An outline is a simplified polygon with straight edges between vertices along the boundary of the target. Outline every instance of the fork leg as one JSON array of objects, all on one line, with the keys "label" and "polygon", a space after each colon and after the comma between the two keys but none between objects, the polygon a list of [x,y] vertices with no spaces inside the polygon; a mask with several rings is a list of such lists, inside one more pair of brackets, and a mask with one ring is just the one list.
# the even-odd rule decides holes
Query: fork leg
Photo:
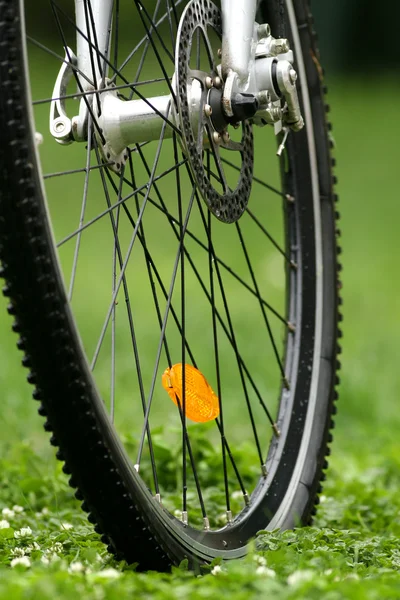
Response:
[{"label": "fork leg", "polygon": [[239,79],[243,84],[247,79],[250,71],[251,49],[254,36],[254,28],[257,5],[257,0],[221,0],[223,30],[222,53],[222,69],[225,79],[231,69],[239,75]]},{"label": "fork leg", "polygon": [[[77,34],[77,55],[79,68],[93,83],[96,88],[99,81],[106,77],[108,72],[107,64],[103,57],[109,58],[111,42],[111,32],[112,20],[113,0],[75,0],[76,25],[78,29]],[[81,76],[80,81],[84,90],[87,91],[92,86]],[[104,57],[99,56],[95,49],[97,46]]]}]

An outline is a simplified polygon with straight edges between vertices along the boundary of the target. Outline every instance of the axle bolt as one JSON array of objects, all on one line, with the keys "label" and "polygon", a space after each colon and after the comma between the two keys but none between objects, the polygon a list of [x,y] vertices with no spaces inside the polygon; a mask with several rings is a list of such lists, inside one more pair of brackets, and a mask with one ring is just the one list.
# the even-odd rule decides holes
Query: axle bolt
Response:
[{"label": "axle bolt", "polygon": [[207,103],[204,107],[204,112],[205,116],[209,118],[212,114],[212,107],[208,104]]},{"label": "axle bolt", "polygon": [[230,137],[229,132],[225,131],[222,135],[222,139],[225,144],[229,143],[230,139]]},{"label": "axle bolt", "polygon": [[294,85],[297,79],[297,72],[293,69],[292,68],[289,72],[289,77],[292,84]]},{"label": "axle bolt", "polygon": [[214,131],[213,134],[213,140],[215,144],[220,144],[221,142],[221,138],[220,134],[216,131]]},{"label": "axle bolt", "polygon": [[213,86],[213,81],[211,77],[209,76],[208,75],[205,79],[205,84],[207,88],[207,89],[211,89]]},{"label": "axle bolt", "polygon": [[222,56],[222,50],[220,47],[217,52],[218,57],[221,58]]},{"label": "axle bolt", "polygon": [[220,77],[218,76],[217,75],[214,79],[214,86],[218,89],[220,89],[222,86],[222,81]]},{"label": "axle bolt", "polygon": [[269,37],[271,34],[271,30],[269,24],[265,23],[267,24],[262,24],[258,26],[257,32],[258,40]]},{"label": "axle bolt", "polygon": [[258,93],[257,98],[260,106],[265,106],[269,104],[271,100],[271,98],[270,94],[268,90],[263,90]]}]

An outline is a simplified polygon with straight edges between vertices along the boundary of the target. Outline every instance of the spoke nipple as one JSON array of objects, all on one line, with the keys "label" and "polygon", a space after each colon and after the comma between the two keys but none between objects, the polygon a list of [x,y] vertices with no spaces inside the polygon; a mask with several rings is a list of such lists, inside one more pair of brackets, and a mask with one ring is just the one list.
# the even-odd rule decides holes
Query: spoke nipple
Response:
[{"label": "spoke nipple", "polygon": [[286,377],[283,377],[283,383],[284,387],[288,390],[290,390],[290,384]]},{"label": "spoke nipple", "polygon": [[295,201],[295,200],[294,196],[290,195],[291,194],[286,194],[286,196],[285,196],[287,200],[288,201],[292,203],[296,202]]},{"label": "spoke nipple", "polygon": [[212,107],[208,104],[207,103],[204,107],[204,112],[205,116],[209,118],[212,114]]},{"label": "spoke nipple", "polygon": [[209,529],[210,531],[210,526],[208,517],[204,517],[203,520],[203,526],[204,530],[208,531]]},{"label": "spoke nipple", "polygon": [[138,473],[139,471],[139,464],[135,464],[134,467],[134,468]]},{"label": "spoke nipple", "polygon": [[205,84],[207,88],[207,89],[211,89],[213,86],[213,81],[211,77],[209,76],[208,75],[205,79]]},{"label": "spoke nipple", "polygon": [[268,474],[267,468],[265,463],[261,465],[261,468],[262,474],[265,478]]},{"label": "spoke nipple", "polygon": [[225,131],[224,133],[223,131],[222,138],[223,142],[227,144],[228,142],[229,144],[230,138],[229,132]]},{"label": "spoke nipple", "polygon": [[184,525],[188,525],[188,515],[187,511],[182,511],[181,519]]},{"label": "spoke nipple", "polygon": [[157,502],[161,504],[161,495],[160,493],[156,493],[154,497]]},{"label": "spoke nipple", "polygon": [[222,56],[222,50],[220,47],[217,52],[218,57],[221,58]]},{"label": "spoke nipple", "polygon": [[287,322],[287,326],[290,332],[294,333],[296,331],[296,327],[293,323],[289,322]]},{"label": "spoke nipple", "polygon": [[297,270],[298,266],[298,265],[295,261],[291,261],[290,263],[291,267]]},{"label": "spoke nipple", "polygon": [[233,521],[232,513],[231,510],[227,510],[226,512],[227,522],[230,523]]},{"label": "spoke nipple", "polygon": [[222,87],[222,81],[220,77],[218,76],[217,75],[214,79],[213,83],[216,88],[219,89]]},{"label": "spoke nipple", "polygon": [[281,433],[276,423],[275,422],[272,426],[272,428],[276,436],[276,437],[280,437]]},{"label": "spoke nipple", "polygon": [[246,490],[243,494],[244,501],[246,506],[248,506],[250,503],[250,499],[248,494]]},{"label": "spoke nipple", "polygon": [[221,142],[221,138],[220,134],[216,131],[214,131],[213,134],[213,140],[215,144],[220,144]]}]

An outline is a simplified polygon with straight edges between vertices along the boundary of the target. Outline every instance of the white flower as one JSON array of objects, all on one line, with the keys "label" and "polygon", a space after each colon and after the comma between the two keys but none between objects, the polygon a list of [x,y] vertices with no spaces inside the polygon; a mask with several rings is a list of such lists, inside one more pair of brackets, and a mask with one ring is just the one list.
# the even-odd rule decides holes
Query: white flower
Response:
[{"label": "white flower", "polygon": [[49,513],[49,509],[47,507],[43,507],[42,512],[41,510],[42,515],[47,516]]},{"label": "white flower", "polygon": [[24,508],[23,507],[18,505],[14,505],[12,508],[15,513],[20,513],[24,512]]},{"label": "white flower", "polygon": [[28,526],[26,527],[21,529],[14,532],[14,537],[17,538],[24,538],[32,536],[32,531],[30,527]]},{"label": "white flower", "polygon": [[84,565],[80,562],[76,561],[78,562],[75,562],[71,563],[69,569],[68,568],[69,573],[82,573],[80,572],[84,571]]},{"label": "white flower", "polygon": [[73,525],[69,523],[65,522],[66,523],[61,523],[60,527],[65,530],[69,530],[73,528]]},{"label": "white flower", "polygon": [[32,551],[36,550],[40,550],[40,547],[38,543],[37,542],[33,542],[33,543],[29,545],[25,548],[25,552],[26,554],[30,554]]},{"label": "white flower", "polygon": [[18,557],[13,559],[11,562],[11,567],[13,568],[19,565],[21,565],[25,567],[30,567],[31,565],[30,559],[26,556],[21,556],[23,557]]},{"label": "white flower", "polygon": [[217,565],[215,565],[211,571],[211,574],[215,576],[222,572],[222,570],[221,566]]},{"label": "white flower", "polygon": [[50,546],[46,551],[47,554],[57,553],[57,554],[63,551],[63,546],[61,542],[56,542]]},{"label": "white flower", "polygon": [[262,555],[258,555],[254,554],[253,557],[254,561],[260,566],[266,566],[267,562],[265,558],[266,557],[260,556]]},{"label": "white flower", "polygon": [[320,495],[319,498],[320,503],[322,503],[326,502],[327,497],[324,495]]},{"label": "white flower", "polygon": [[276,572],[273,570],[261,565],[256,568],[256,574],[259,575],[263,575],[273,578],[277,577],[276,576]]},{"label": "white flower", "polygon": [[121,576],[121,572],[113,568],[109,568],[103,570],[96,573],[96,577],[98,577],[106,579],[115,579]]},{"label": "white flower", "polygon": [[313,571],[309,570],[297,570],[299,571],[295,571],[288,577],[287,582],[290,585],[295,585],[308,581],[312,579],[314,575]]},{"label": "white flower", "polygon": [[239,499],[243,497],[243,495],[241,491],[240,490],[236,490],[231,494],[231,498],[234,499]]},{"label": "white flower", "polygon": [[8,508],[3,508],[2,511],[2,516],[6,519],[10,519],[14,518],[15,514],[16,513],[12,510]]},{"label": "white flower", "polygon": [[2,529],[9,528],[10,526],[9,522],[8,521],[4,519],[5,520],[0,520],[0,529]]},{"label": "white flower", "polygon": [[41,562],[45,565],[47,566],[50,562],[48,558],[46,557],[48,556],[43,555],[41,558]]},{"label": "white flower", "polygon": [[20,547],[16,547],[12,549],[11,550],[11,555],[15,557],[20,557],[25,555],[25,549],[24,549]]}]

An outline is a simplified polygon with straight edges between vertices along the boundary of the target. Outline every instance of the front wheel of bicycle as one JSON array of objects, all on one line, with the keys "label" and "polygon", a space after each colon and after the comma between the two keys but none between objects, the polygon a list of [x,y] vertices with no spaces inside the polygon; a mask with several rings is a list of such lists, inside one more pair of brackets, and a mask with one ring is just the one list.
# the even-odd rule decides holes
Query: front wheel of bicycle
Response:
[{"label": "front wheel of bicycle", "polygon": [[[237,133],[250,147],[245,160],[236,152],[221,147],[217,155],[204,145],[201,182],[191,163],[191,149],[181,142],[182,129],[165,116],[158,143],[142,140],[127,148],[122,170],[105,156],[101,127],[94,113],[101,92],[93,97],[86,143],[60,147],[46,131],[53,83],[66,45],[73,46],[76,33],[73,17],[52,1],[49,9],[54,28],[44,13],[39,23],[30,4],[14,0],[0,0],[0,131],[0,269],[24,360],[48,431],[85,511],[111,552],[142,569],[164,570],[186,558],[193,569],[219,556],[226,560],[244,556],[247,543],[260,529],[273,530],[311,522],[326,462],[334,409],[338,345],[338,272],[332,162],[320,63],[308,0],[261,0],[256,20],[269,24],[274,37],[288,37],[294,52],[304,129],[288,136],[285,150],[278,160],[272,126],[252,130],[247,122]],[[153,4],[115,2],[108,77],[122,100],[154,98],[171,93],[179,22],[186,3],[172,0]],[[225,183],[250,198],[223,223],[203,191],[213,189],[214,198],[223,198]],[[196,70],[219,44],[218,26],[205,41],[204,32],[192,33],[190,67]],[[84,2],[93,64],[105,60],[97,45],[90,5]],[[85,94],[79,87],[64,97],[70,111]],[[213,13],[218,24],[218,8],[204,0],[207,11],[197,10],[197,19]]]}]

